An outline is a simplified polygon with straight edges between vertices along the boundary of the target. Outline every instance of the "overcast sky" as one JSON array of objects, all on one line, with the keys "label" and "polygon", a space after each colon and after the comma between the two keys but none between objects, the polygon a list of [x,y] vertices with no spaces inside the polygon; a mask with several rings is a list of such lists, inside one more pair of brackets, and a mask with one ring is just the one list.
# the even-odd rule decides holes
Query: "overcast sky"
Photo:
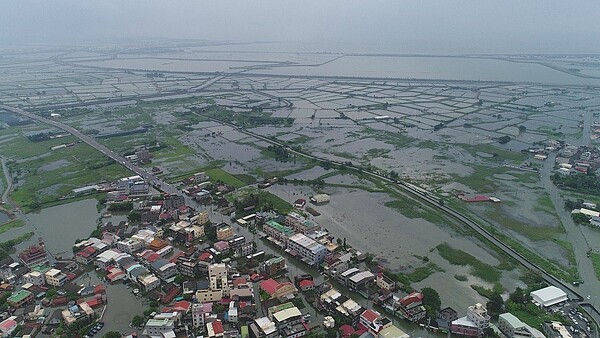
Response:
[{"label": "overcast sky", "polygon": [[300,0],[232,1],[223,0],[203,1],[196,0],[168,1],[138,0],[18,0],[14,1],[0,0],[0,43],[50,43],[73,44],[100,40],[166,38],[240,41],[277,41],[290,43],[285,45],[287,49],[298,49],[343,51],[451,54],[470,53],[600,53],[600,1],[592,0],[565,1],[561,0],[429,0],[385,0],[379,1],[335,0],[304,1]]}]

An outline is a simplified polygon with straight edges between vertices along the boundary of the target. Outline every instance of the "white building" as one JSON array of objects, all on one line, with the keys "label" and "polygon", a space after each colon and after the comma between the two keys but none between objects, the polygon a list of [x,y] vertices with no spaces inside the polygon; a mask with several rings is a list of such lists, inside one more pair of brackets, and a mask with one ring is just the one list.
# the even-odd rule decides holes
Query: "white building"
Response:
[{"label": "white building", "polygon": [[57,269],[51,269],[45,273],[45,277],[46,281],[47,284],[52,286],[59,287],[63,286],[67,281],[67,275],[65,274],[61,271]]},{"label": "white building", "polygon": [[174,330],[175,326],[175,320],[170,318],[164,318],[158,319],[152,318],[154,319],[149,319],[144,328],[143,335],[152,337],[161,338],[166,334],[170,334]]},{"label": "white building", "polygon": [[297,258],[301,260],[307,264],[311,266],[317,266],[322,263],[327,253],[327,248],[321,244],[310,238],[301,233],[290,236],[288,240],[286,250],[288,253],[295,254]]},{"label": "white building", "polygon": [[478,303],[468,307],[467,314],[467,319],[476,325],[481,333],[485,329],[489,327],[490,317],[486,308],[482,304]]},{"label": "white building", "polygon": [[46,281],[45,280],[45,275],[42,273],[38,271],[31,271],[31,272],[25,274],[23,277],[25,283],[31,283],[32,285],[41,286],[45,285]]},{"label": "white building", "polygon": [[326,203],[330,201],[330,199],[329,195],[325,194],[318,194],[311,197],[310,196],[310,201],[315,204],[321,204]]},{"label": "white building", "polygon": [[509,338],[513,338],[530,337],[532,336],[528,330],[526,324],[519,319],[511,313],[506,313],[499,315],[497,327]]},{"label": "white building", "polygon": [[531,292],[530,295],[532,298],[534,303],[541,307],[548,307],[568,300],[568,297],[566,293],[560,289],[554,286],[551,286]]},{"label": "white building", "polygon": [[145,246],[145,242],[137,240],[129,239],[125,239],[127,240],[120,241],[116,243],[116,246],[118,250],[132,254],[143,249]]}]

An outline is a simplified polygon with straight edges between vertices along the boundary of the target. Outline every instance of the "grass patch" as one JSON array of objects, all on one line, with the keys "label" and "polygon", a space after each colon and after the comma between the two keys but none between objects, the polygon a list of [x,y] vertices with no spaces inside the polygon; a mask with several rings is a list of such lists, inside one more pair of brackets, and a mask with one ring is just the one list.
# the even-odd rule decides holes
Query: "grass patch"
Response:
[{"label": "grass patch", "polygon": [[555,210],[554,205],[550,198],[547,194],[543,194],[538,200],[536,205],[534,208],[535,211],[548,212],[546,213],[556,214]]},{"label": "grass patch", "polygon": [[471,285],[471,288],[475,290],[477,293],[486,298],[491,299],[491,297],[495,294],[497,294],[502,293],[503,289],[502,285],[498,283],[494,283],[493,289],[489,289],[482,286],[476,285]]},{"label": "grass patch", "polygon": [[443,272],[444,270],[439,267],[435,264],[431,262],[430,261],[427,265],[416,268],[414,271],[409,274],[408,273],[408,278],[413,282],[419,282],[425,279],[431,275],[436,272]]},{"label": "grass patch", "polygon": [[597,279],[600,280],[600,254],[592,252],[590,255],[590,256],[594,269]]},{"label": "grass patch", "polygon": [[468,281],[468,277],[465,275],[456,274],[454,277],[456,280],[461,281]]},{"label": "grass patch", "polygon": [[5,242],[0,243],[0,260],[7,258],[10,254],[9,253],[14,250],[14,247],[24,242],[29,240],[34,234],[34,232],[30,232],[11,240],[9,240]]},{"label": "grass patch", "polygon": [[564,232],[563,227],[547,227],[531,226],[516,220],[502,211],[501,208],[494,208],[493,210],[489,210],[485,212],[487,218],[506,228],[519,233],[534,241],[549,240],[553,240],[556,235]]},{"label": "grass patch", "polygon": [[396,200],[386,202],[385,206],[396,210],[406,217],[413,219],[417,218],[421,218],[426,220],[432,223],[437,224],[447,223],[446,219],[438,212],[424,209],[419,206],[419,204],[414,201],[404,197],[397,194],[395,196]]},{"label": "grass patch", "polygon": [[467,265],[471,267],[471,273],[485,281],[490,282],[495,282],[499,280],[501,276],[501,271],[495,267],[480,261],[473,256],[462,250],[453,248],[445,242],[436,247],[440,255],[450,263],[456,265],[463,266]]},{"label": "grass patch", "polygon": [[[74,188],[96,183],[102,181],[113,181],[121,177],[130,176],[130,171],[111,160],[85,143],[77,143],[75,138],[70,136],[62,138],[39,142],[32,142],[24,136],[19,136],[10,142],[0,144],[0,152],[10,160],[6,161],[16,186],[11,195],[12,199],[26,212],[30,210],[40,208],[43,204],[56,201],[61,197],[69,194]],[[74,146],[50,151],[50,146],[74,142]],[[29,129],[20,129],[25,133]]]},{"label": "grass patch", "polygon": [[222,169],[218,168],[213,168],[215,169],[210,169],[205,171],[212,181],[220,181],[225,184],[230,185],[236,188],[239,188],[247,185],[247,183],[228,173]]},{"label": "grass patch", "polygon": [[510,161],[516,163],[520,163],[527,159],[528,155],[523,153],[510,151],[502,149],[490,144],[484,144],[472,145],[462,144],[462,148],[466,150],[475,157],[481,158],[477,153],[479,152],[491,154],[493,157],[485,158],[487,161],[494,162],[499,162]]},{"label": "grass patch", "polygon": [[234,177],[247,184],[247,185],[256,183],[256,179],[252,176],[247,174],[235,174]]},{"label": "grass patch", "polygon": [[8,222],[1,225],[0,226],[0,234],[4,233],[9,230],[13,228],[17,228],[21,227],[25,225],[25,223],[23,220],[19,219],[9,220]]}]

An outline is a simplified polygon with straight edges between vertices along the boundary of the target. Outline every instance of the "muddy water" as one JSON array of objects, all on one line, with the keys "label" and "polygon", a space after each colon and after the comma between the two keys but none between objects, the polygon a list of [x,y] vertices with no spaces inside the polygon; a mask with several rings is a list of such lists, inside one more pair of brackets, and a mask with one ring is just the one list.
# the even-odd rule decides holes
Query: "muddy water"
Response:
[{"label": "muddy water", "polygon": [[5,241],[29,232],[35,232],[35,234],[29,242],[23,243],[17,246],[17,252],[32,244],[37,242],[38,237],[42,237],[48,251],[54,255],[59,255],[63,254],[72,255],[72,247],[77,239],[87,238],[96,227],[99,214],[96,207],[97,203],[97,199],[89,199],[43,209],[39,212],[26,214],[24,218],[26,225],[20,228],[16,228],[0,235],[0,241]]}]

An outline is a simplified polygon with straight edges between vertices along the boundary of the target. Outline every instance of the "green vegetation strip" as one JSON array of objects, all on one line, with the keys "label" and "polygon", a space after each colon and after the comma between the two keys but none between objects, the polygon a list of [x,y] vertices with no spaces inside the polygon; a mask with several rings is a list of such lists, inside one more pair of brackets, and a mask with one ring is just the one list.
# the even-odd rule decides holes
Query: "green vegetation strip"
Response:
[{"label": "green vegetation strip", "polygon": [[590,256],[595,272],[597,279],[600,280],[600,254],[592,252]]},{"label": "green vegetation strip", "polygon": [[427,265],[416,268],[412,273],[408,274],[408,278],[413,282],[419,282],[425,279],[431,275],[436,272],[443,272],[444,270],[439,267],[435,264],[430,262]]},{"label": "green vegetation strip", "polygon": [[7,258],[9,255],[10,250],[13,250],[15,246],[24,242],[30,239],[35,234],[32,232],[30,232],[11,240],[4,242],[0,243],[0,260]]},{"label": "green vegetation strip", "polygon": [[19,219],[15,219],[1,225],[0,226],[0,234],[4,233],[9,230],[13,228],[16,228],[21,227],[25,225],[25,223],[23,220]]},{"label": "green vegetation strip", "polygon": [[440,255],[445,259],[452,264],[462,266],[469,265],[471,268],[471,273],[485,281],[490,282],[495,282],[499,280],[501,276],[501,272],[496,268],[480,261],[473,256],[459,249],[455,249],[446,243],[442,243],[436,247]]},{"label": "green vegetation strip", "polygon": [[239,188],[247,185],[245,182],[232,175],[221,169],[216,168],[212,169],[206,170],[206,174],[209,176],[212,181],[219,182],[219,181],[225,184],[230,185],[236,188]]}]

